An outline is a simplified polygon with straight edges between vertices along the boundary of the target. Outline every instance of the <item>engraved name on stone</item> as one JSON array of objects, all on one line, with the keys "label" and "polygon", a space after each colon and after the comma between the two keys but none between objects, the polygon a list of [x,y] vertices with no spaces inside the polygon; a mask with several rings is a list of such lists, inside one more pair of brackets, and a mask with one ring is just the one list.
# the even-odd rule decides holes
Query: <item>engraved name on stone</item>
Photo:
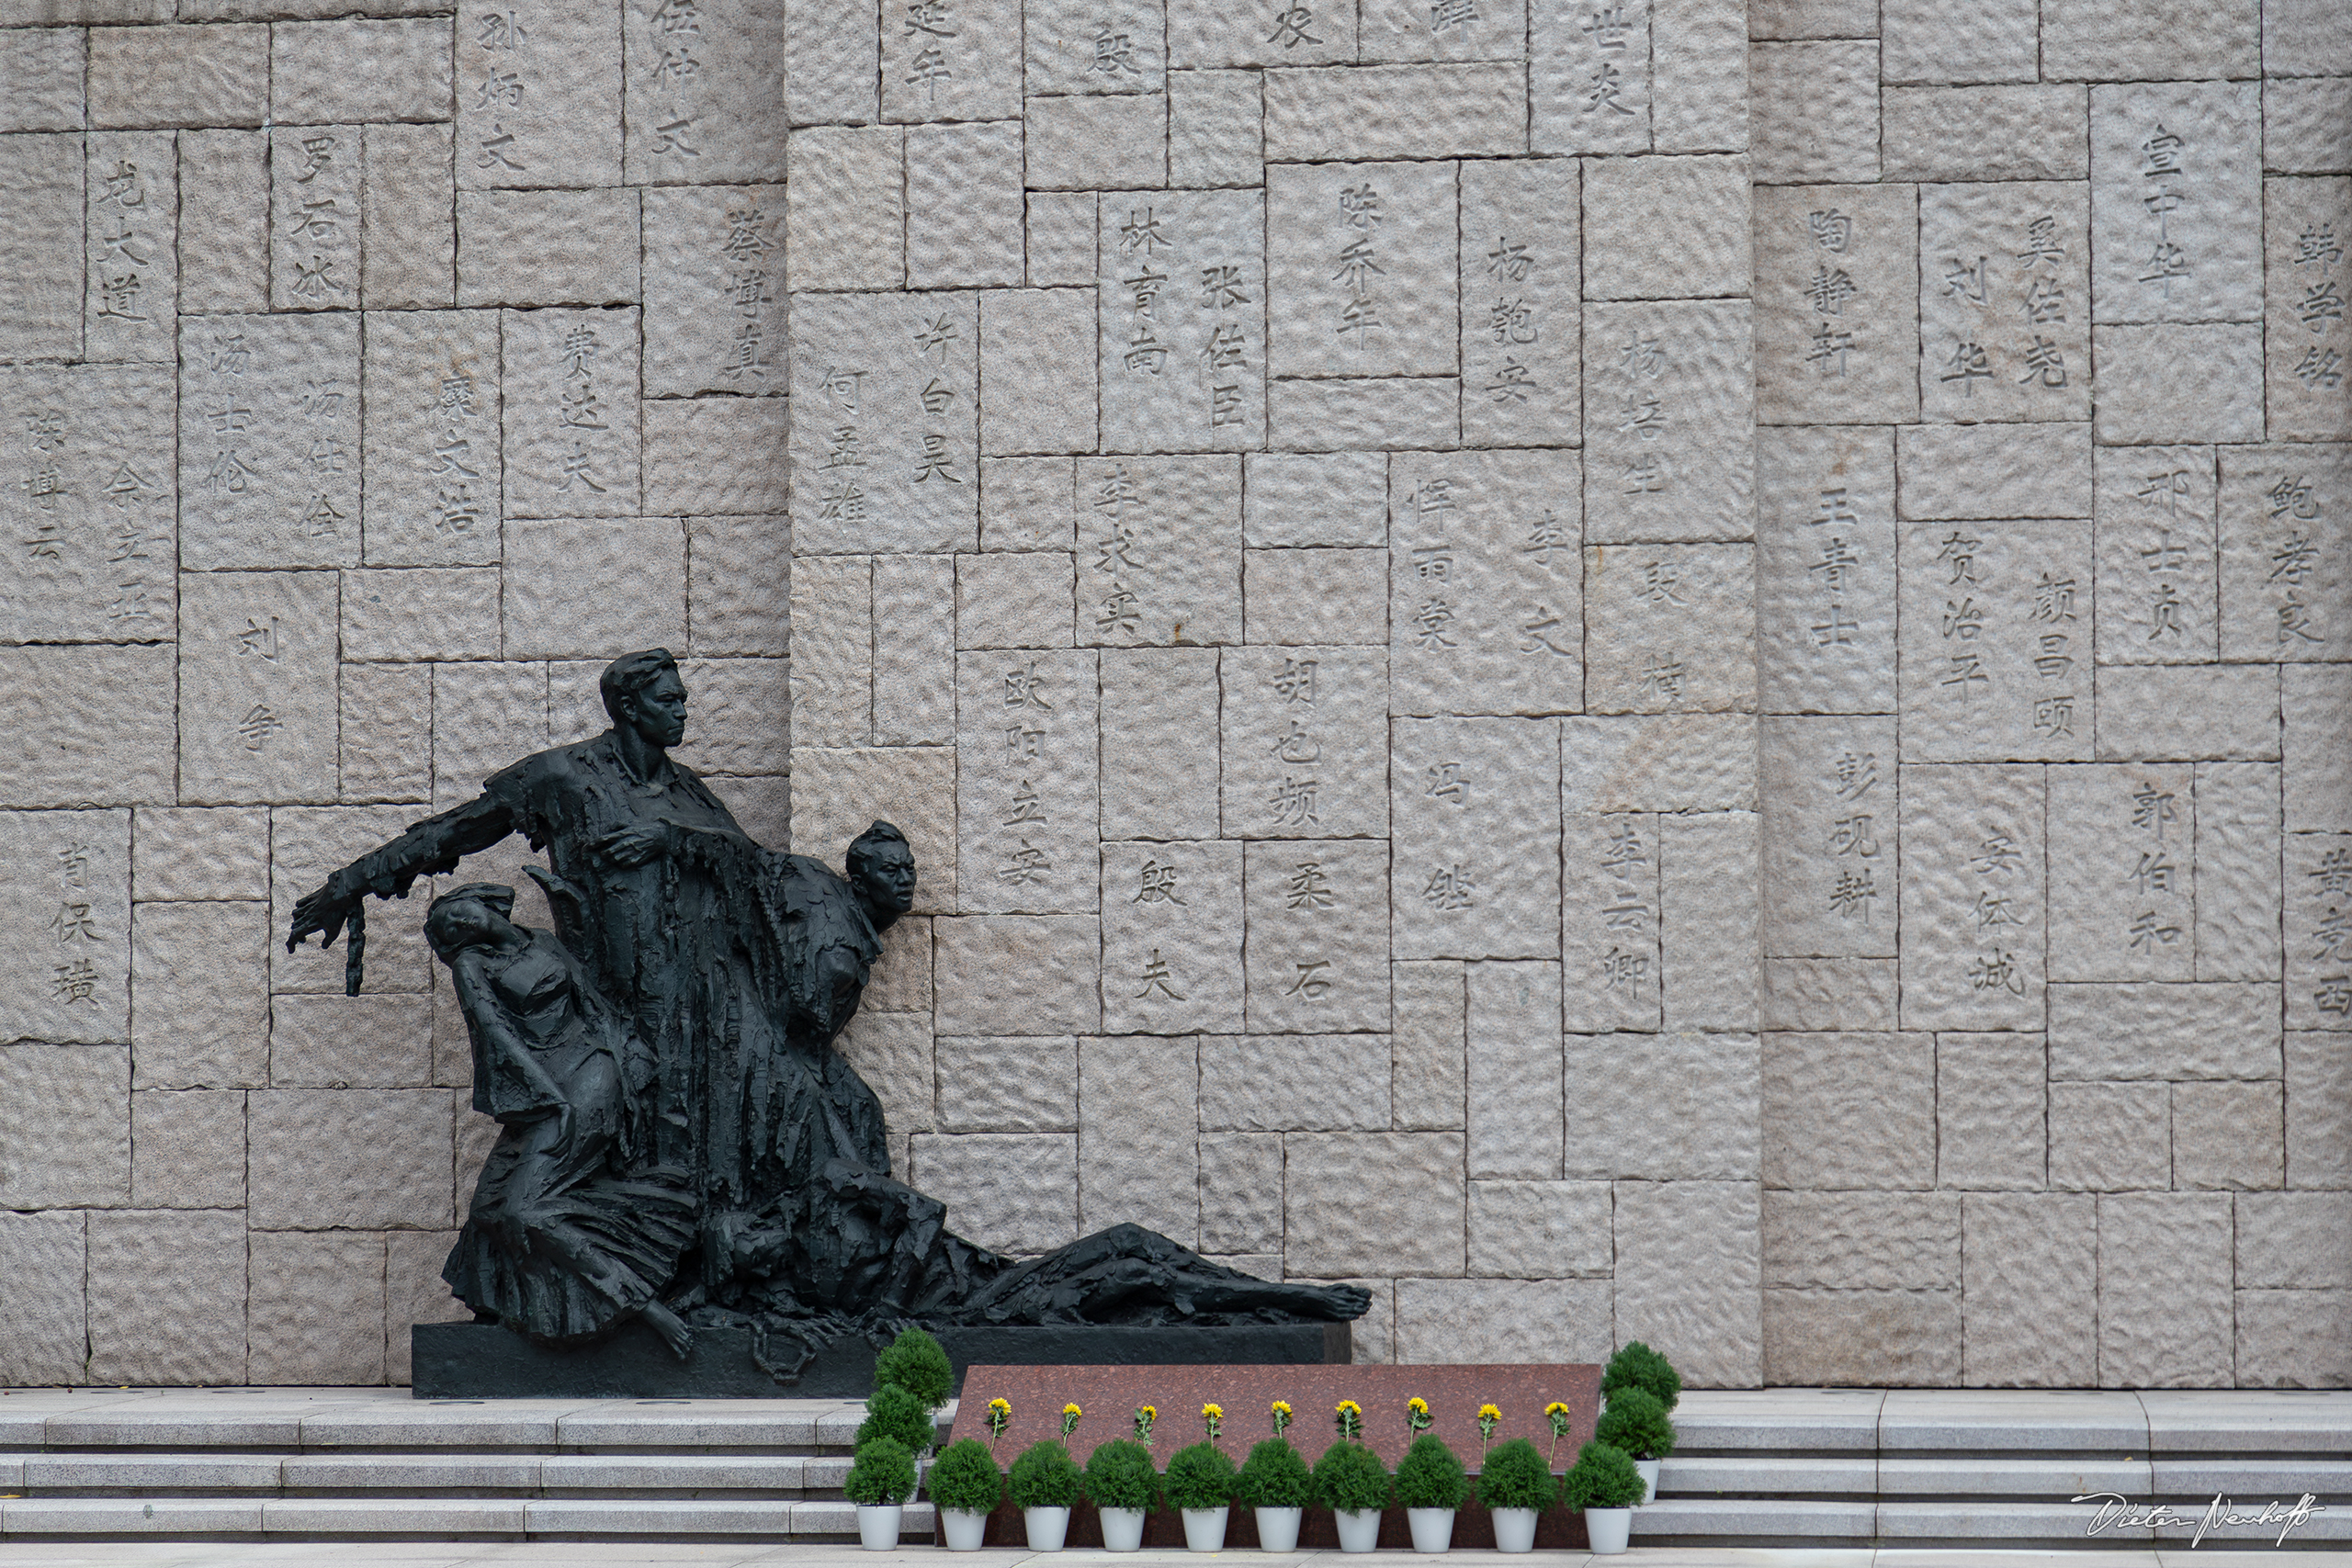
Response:
[{"label": "engraved name on stone", "polygon": [[1754,398],[1749,305],[1744,299],[1590,303],[1584,308],[1585,511],[1588,536],[1595,542],[1747,536],[1752,525]]},{"label": "engraved name on stone", "polygon": [[28,366],[0,368],[0,407],[9,481],[0,492],[0,547],[9,555],[9,570],[0,573],[0,637],[11,642],[149,642],[170,638],[175,628],[175,476],[168,466],[173,400],[170,367]]},{"label": "engraved name on stone", "polygon": [[1565,1028],[1573,1032],[1655,1032],[1661,1028],[1660,829],[1656,812],[1570,813],[1564,819],[1563,998]]},{"label": "engraved name on stone", "polygon": [[1276,164],[1269,168],[1267,187],[1270,363],[1274,377],[1372,377],[1453,375],[1458,367],[1456,166],[1452,162]]},{"label": "engraved name on stone", "polygon": [[169,363],[175,358],[178,257],[177,163],[173,136],[166,132],[91,132],[88,141],[85,175],[85,351],[89,360]]},{"label": "engraved name on stone", "polygon": [[1079,516],[1075,637],[1080,646],[1202,645],[1240,641],[1240,462],[1232,457],[1082,458],[1078,465]]},{"label": "engraved name on stone", "polygon": [[978,525],[978,311],[973,294],[939,292],[916,295],[807,295],[795,301],[790,373],[793,412],[790,443],[796,547],[809,554],[869,549],[921,551],[974,547]]},{"label": "engraved name on stone", "polygon": [[129,1039],[130,905],[130,811],[0,811],[0,849],[15,870],[0,891],[0,924],[16,961],[0,968],[0,1029],[9,1039],[92,1044]]},{"label": "engraved name on stone", "polygon": [[622,310],[548,310],[502,312],[502,406],[505,512],[509,517],[626,516],[638,513],[639,486],[639,310],[632,306]]},{"label": "engraved name on stone", "polygon": [[2248,82],[2143,83],[2094,86],[2090,91],[2091,196],[2094,310],[2098,322],[2254,321],[2263,307],[2259,85]]},{"label": "engraved name on stone", "polygon": [[2332,445],[2282,444],[2265,447],[2220,447],[2221,653],[2224,660],[2282,661],[2342,661],[2352,658],[2352,626],[2343,610],[2352,591],[2352,447]]},{"label": "engraved name on stone", "polygon": [[2049,886],[2050,974],[2053,980],[2192,980],[2195,975],[2195,795],[2193,768],[2187,764],[2129,763],[2052,767],[2047,777],[2049,839],[2064,869]]},{"label": "engraved name on stone", "polygon": [[[491,310],[371,312],[367,316],[365,497],[366,554],[369,565],[483,565],[500,559],[503,459],[499,316]],[[593,494],[575,479],[581,495]]]},{"label": "engraved name on stone", "polygon": [[1584,691],[1583,589],[1579,560],[1582,535],[1577,503],[1581,462],[1574,451],[1538,449],[1397,454],[1390,467],[1390,710],[1402,714],[1565,713],[1581,708]]},{"label": "engraved name on stone", "polygon": [[1242,846],[1237,841],[1108,842],[1101,846],[1103,1026],[1107,1032],[1125,1033],[1238,1032],[1243,1019],[1242,937]]},{"label": "engraved name on stone", "polygon": [[1386,785],[1388,657],[1379,649],[1298,646],[1252,647],[1222,649],[1222,819],[1224,834],[1235,839],[1379,837],[1388,830]]},{"label": "engraved name on stone", "polygon": [[2096,533],[2099,551],[2097,615],[2097,652],[2102,664],[2195,664],[2217,659],[2216,462],[2211,447],[2099,447],[2094,449]]},{"label": "engraved name on stone", "polygon": [[227,567],[347,566],[358,564],[361,511],[360,414],[360,316],[337,310],[312,314],[184,318],[181,327],[179,450],[183,567],[193,570]]},{"label": "engraved name on stone", "polygon": [[1902,741],[1905,761],[2089,760],[2091,738],[2092,575],[2089,524],[2086,521],[1995,522],[1906,524],[1900,538]]},{"label": "engraved name on stone", "polygon": [[1593,1],[1584,5],[1531,4],[1529,21],[1531,127],[1532,145],[1538,152],[1624,153],[1650,151],[1651,119],[1653,8],[1646,0]]},{"label": "engraved name on stone", "polygon": [[1775,717],[1760,725],[1764,874],[1769,893],[1762,902],[1763,939],[1768,955],[1804,957],[1889,957],[1896,954],[1897,777],[1895,722],[1883,717]]},{"label": "engraved name on stone", "polygon": [[2030,766],[1905,764],[1901,773],[1900,822],[1901,1022],[1905,1029],[2038,1029],[2042,1027],[2046,917],[2041,769]]},{"label": "engraved name on stone", "polygon": [[1579,354],[1580,209],[1577,163],[1571,159],[1536,162],[1464,162],[1460,173],[1461,417],[1465,443],[1492,446],[1520,443],[1575,446],[1583,440]]},{"label": "engraved name on stone", "polygon": [[1263,193],[1242,191],[1182,192],[1106,192],[1098,198],[1099,379],[1104,445],[1114,449],[1143,452],[1253,449],[1264,444],[1266,358]]},{"label": "engraved name on stone", "polygon": [[1353,1030],[1385,1031],[1390,1026],[1387,893],[1389,846],[1382,840],[1305,839],[1250,842],[1244,845],[1246,923],[1243,965],[1246,986],[1247,1028],[1261,1032],[1319,1032]]},{"label": "engraved name on stone", "polygon": [[1099,767],[1098,674],[1091,651],[968,653],[957,656],[957,836],[959,907],[968,912],[1090,913],[1098,908]]},{"label": "engraved name on stone", "polygon": [[1764,427],[1758,432],[1758,676],[1760,704],[1766,712],[1888,712],[1895,704],[1894,659],[1896,589],[1893,434],[1883,427]]},{"label": "engraved name on stone", "polygon": [[1920,194],[1919,389],[1926,417],[1975,421],[2083,420],[2090,414],[2088,248],[2085,187],[2074,182],[1925,186]]}]

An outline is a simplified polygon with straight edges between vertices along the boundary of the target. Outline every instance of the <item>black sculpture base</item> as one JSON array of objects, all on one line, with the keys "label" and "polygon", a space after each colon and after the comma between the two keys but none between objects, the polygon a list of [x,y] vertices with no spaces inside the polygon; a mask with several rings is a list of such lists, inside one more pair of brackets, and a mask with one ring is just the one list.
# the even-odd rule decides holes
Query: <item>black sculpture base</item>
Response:
[{"label": "black sculpture base", "polygon": [[[774,1379],[752,1360],[749,1328],[707,1327],[695,1330],[692,1355],[681,1362],[649,1327],[633,1321],[596,1346],[561,1350],[541,1347],[495,1325],[466,1323],[417,1324],[412,1326],[413,1397],[424,1400],[543,1397],[571,1398],[862,1398],[870,1392],[876,1350],[861,1337],[846,1337],[828,1344],[796,1380]],[[1351,1359],[1351,1324],[1337,1322],[1215,1327],[1108,1326],[936,1327],[933,1331],[951,1361],[958,1388],[967,1365],[1347,1364]]]}]

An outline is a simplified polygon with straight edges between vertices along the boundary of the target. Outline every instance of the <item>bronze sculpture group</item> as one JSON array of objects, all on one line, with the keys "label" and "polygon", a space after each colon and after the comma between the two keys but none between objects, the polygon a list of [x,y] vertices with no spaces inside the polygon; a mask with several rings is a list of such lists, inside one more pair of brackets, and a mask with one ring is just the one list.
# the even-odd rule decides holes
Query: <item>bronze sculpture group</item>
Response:
[{"label": "bronze sculpture group", "polygon": [[803,1341],[912,1320],[945,1324],[1215,1324],[1356,1318],[1369,1300],[1360,1288],[1267,1282],[1214,1264],[1156,1233],[1123,1224],[1025,1262],[986,1250],[947,1229],[945,1206],[892,1177],[880,1103],[832,1043],[855,1012],[887,929],[911,908],[917,872],[904,834],[878,820],[849,847],[843,873],[753,842],[700,779],[667,754],[684,737],[687,694],[673,656],[655,649],[615,660],[599,684],[613,728],[592,740],[533,754],[490,778],[477,800],[429,818],[337,872],[296,905],[288,944],[353,931],[349,976],[356,988],[362,900],[399,896],[519,830],[550,864],[527,871],[548,892],[553,932],[515,925],[512,888],[475,882],[441,894],[425,915],[427,942],[448,969],[473,1046],[473,1106],[502,1124],[444,1276],[475,1315],[554,1346],[589,1343],[638,1318],[685,1357],[696,1324],[743,1322]]}]

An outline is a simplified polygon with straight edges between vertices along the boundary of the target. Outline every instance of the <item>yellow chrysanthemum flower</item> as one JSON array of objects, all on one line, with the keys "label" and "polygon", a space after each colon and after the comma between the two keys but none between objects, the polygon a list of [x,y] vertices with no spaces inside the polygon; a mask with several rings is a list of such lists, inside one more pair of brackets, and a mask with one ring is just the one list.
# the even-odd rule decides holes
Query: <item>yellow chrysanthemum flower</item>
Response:
[{"label": "yellow chrysanthemum flower", "polygon": [[1362,1415],[1362,1408],[1357,1403],[1351,1400],[1342,1400],[1334,1409],[1339,1413],[1357,1415]]},{"label": "yellow chrysanthemum flower", "polygon": [[1292,1407],[1284,1401],[1277,1400],[1272,1403],[1271,1406],[1272,1411],[1288,1416],[1292,1414]]},{"label": "yellow chrysanthemum flower", "polygon": [[1147,1404],[1140,1408],[1140,1413],[1146,1417],[1156,1420],[1158,1414],[1156,1407]]},{"label": "yellow chrysanthemum flower", "polygon": [[1010,1413],[1011,1405],[1006,1399],[1001,1397],[990,1400],[988,1408],[994,1412]]},{"label": "yellow chrysanthemum flower", "polygon": [[1426,1401],[1419,1396],[1408,1399],[1408,1409],[1418,1414],[1427,1414],[1430,1408]]},{"label": "yellow chrysanthemum flower", "polygon": [[1213,1403],[1204,1404],[1202,1408],[1202,1415],[1206,1417],[1222,1417],[1224,1413],[1219,1405]]},{"label": "yellow chrysanthemum flower", "polygon": [[1497,1406],[1491,1404],[1481,1404],[1478,1413],[1478,1416],[1483,1419],[1499,1420],[1501,1414]]},{"label": "yellow chrysanthemum flower", "polygon": [[1082,1411],[1080,1405],[1074,1403],[1069,1403],[1063,1407],[1062,1414],[1066,1416],[1082,1416]]},{"label": "yellow chrysanthemum flower", "polygon": [[1554,1402],[1546,1405],[1544,1414],[1548,1416],[1566,1416],[1570,1414],[1570,1408],[1567,1404],[1558,1402]]}]

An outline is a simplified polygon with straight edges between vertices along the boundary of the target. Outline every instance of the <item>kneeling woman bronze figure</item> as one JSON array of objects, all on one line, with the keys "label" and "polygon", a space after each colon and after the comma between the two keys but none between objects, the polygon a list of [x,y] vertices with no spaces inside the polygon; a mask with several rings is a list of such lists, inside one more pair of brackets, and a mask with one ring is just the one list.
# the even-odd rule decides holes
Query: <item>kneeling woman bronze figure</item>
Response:
[{"label": "kneeling woman bronze figure", "polygon": [[470,883],[433,901],[424,925],[429,944],[449,970],[473,1048],[473,1106],[502,1124],[444,1277],[478,1318],[497,1322],[543,1342],[560,1345],[591,1341],[630,1315],[640,1316],[683,1358],[691,1348],[688,1327],[657,1298],[695,1231],[696,1206],[682,1171],[640,1164],[650,1143],[636,1101],[651,1074],[650,1055],[552,933],[512,923],[513,888]]}]

